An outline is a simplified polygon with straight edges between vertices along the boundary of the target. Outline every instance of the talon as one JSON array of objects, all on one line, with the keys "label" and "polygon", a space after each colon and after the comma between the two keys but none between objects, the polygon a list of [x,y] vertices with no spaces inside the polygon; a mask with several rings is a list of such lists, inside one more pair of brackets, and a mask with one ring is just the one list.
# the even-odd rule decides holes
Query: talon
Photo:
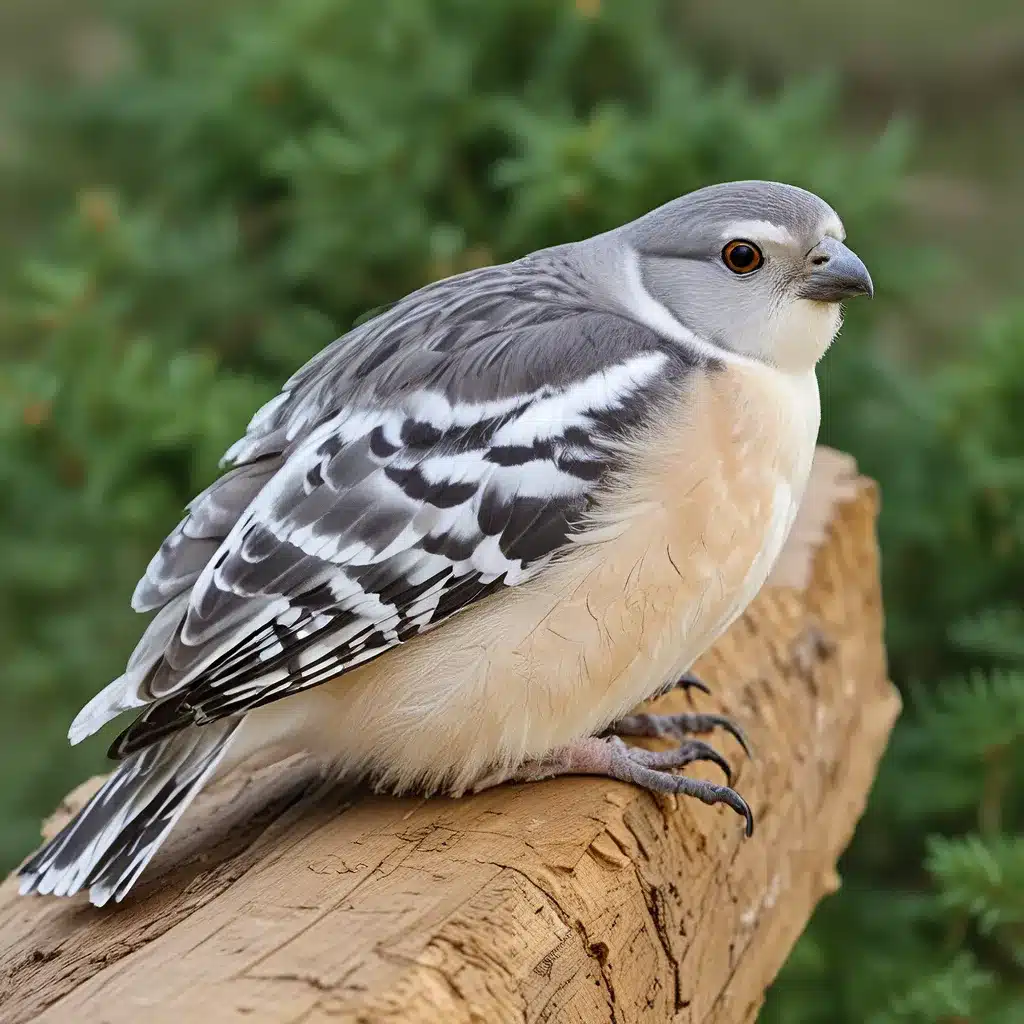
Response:
[{"label": "talon", "polygon": [[646,767],[662,770],[684,767],[695,762],[704,761],[716,764],[723,772],[727,780],[731,785],[732,775],[730,764],[714,748],[700,740],[689,740],[668,751],[651,751],[641,748],[625,748],[628,757],[633,761]]},{"label": "talon", "polygon": [[748,804],[739,794],[730,788],[729,793],[733,799],[726,799],[725,802],[745,819],[745,826],[744,831],[745,837],[749,838],[753,835],[754,823],[753,814]]},{"label": "talon", "polygon": [[697,676],[690,671],[682,675],[675,681],[666,685],[655,693],[651,699],[656,699],[666,695],[676,689],[684,689],[692,701],[692,696],[689,691],[697,689],[711,696],[712,690]]},{"label": "talon", "polygon": [[722,728],[731,734],[742,747],[747,756],[752,758],[752,750],[741,728],[725,715],[682,713],[665,715],[649,714],[631,715],[612,723],[605,731],[603,735],[616,734],[620,735],[660,737],[710,733],[717,728]]},{"label": "talon", "polygon": [[[732,780],[732,772],[731,767],[724,757],[708,744],[698,740],[690,740],[683,744],[677,750],[681,751],[685,750],[688,754],[692,752],[692,756],[687,757],[685,764],[701,761],[706,761],[716,764],[723,772],[727,780],[727,784],[731,786]],[[677,767],[683,767],[684,765],[673,765]]]},{"label": "talon", "polygon": [[687,692],[692,689],[697,689],[711,696],[712,691],[701,679],[691,672],[687,672],[682,675],[676,683],[676,687],[685,689]]},{"label": "talon", "polygon": [[712,784],[707,784],[699,789],[694,788],[688,792],[710,806],[720,803],[724,803],[745,819],[744,835],[748,838],[753,835],[754,821],[752,811],[742,796],[730,787],[716,786]]},{"label": "talon", "polygon": [[699,744],[704,751],[703,756],[695,759],[715,763],[722,771],[726,778],[727,785],[731,787],[733,779],[732,769],[726,759],[711,747],[701,741],[690,741],[695,744]]},{"label": "talon", "polygon": [[724,803],[745,819],[744,835],[748,838],[753,834],[754,823],[752,811],[746,801],[734,790],[730,787],[721,787],[717,799],[706,801],[710,804],[717,803]]},{"label": "talon", "polygon": [[751,748],[742,729],[729,718],[725,716],[715,715],[706,715],[701,717],[707,720],[711,727],[718,727],[723,729],[735,738],[742,748],[747,757],[752,759],[753,756]]}]

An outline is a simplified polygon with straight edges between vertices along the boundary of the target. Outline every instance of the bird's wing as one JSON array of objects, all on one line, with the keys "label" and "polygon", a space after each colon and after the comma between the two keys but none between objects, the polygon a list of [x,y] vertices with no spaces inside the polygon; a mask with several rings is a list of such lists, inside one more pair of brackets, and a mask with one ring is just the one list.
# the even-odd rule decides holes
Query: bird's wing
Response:
[{"label": "bird's wing", "polygon": [[421,307],[377,326],[380,334],[368,348],[336,343],[290,381],[284,393],[257,414],[245,438],[232,451],[239,464],[199,498],[157,557],[135,595],[137,607],[165,602],[124,675],[82,710],[82,736],[127,707],[150,705],[113,745],[121,757],[187,725],[237,714],[326,681],[431,627],[471,603],[536,575],[565,543],[623,450],[616,442],[656,412],[658,399],[695,365],[652,331],[608,312],[506,300],[477,288],[476,319],[457,303],[425,321]]}]

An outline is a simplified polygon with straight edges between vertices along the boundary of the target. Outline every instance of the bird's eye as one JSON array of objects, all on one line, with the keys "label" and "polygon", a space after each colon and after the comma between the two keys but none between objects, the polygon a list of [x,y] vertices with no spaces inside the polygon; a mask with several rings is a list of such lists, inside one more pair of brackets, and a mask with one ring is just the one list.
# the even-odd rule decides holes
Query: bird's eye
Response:
[{"label": "bird's eye", "polygon": [[730,241],[722,250],[722,259],[726,266],[733,272],[740,275],[748,274],[756,270],[762,265],[764,258],[762,252],[754,243],[742,239]]}]

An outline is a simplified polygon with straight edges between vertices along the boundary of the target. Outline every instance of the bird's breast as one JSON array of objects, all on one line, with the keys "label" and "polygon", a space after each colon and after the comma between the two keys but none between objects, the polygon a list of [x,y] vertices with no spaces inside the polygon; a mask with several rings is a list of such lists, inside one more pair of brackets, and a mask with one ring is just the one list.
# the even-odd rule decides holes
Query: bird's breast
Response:
[{"label": "bird's breast", "polygon": [[761,365],[744,363],[703,375],[630,445],[625,472],[611,485],[572,558],[536,582],[536,588],[561,596],[529,643],[529,657],[535,664],[557,662],[565,677],[580,679],[600,722],[609,721],[680,674],[735,620],[763,585],[790,531],[809,473],[819,422],[818,390],[813,374],[794,378]]}]

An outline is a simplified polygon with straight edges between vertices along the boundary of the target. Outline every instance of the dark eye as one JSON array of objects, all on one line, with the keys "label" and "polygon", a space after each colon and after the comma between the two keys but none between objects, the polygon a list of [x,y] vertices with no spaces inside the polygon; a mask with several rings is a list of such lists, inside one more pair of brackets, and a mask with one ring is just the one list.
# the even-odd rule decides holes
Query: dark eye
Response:
[{"label": "dark eye", "polygon": [[752,273],[762,265],[764,257],[761,251],[754,243],[744,240],[732,240],[722,249],[722,259],[726,266],[733,272],[740,275]]}]

